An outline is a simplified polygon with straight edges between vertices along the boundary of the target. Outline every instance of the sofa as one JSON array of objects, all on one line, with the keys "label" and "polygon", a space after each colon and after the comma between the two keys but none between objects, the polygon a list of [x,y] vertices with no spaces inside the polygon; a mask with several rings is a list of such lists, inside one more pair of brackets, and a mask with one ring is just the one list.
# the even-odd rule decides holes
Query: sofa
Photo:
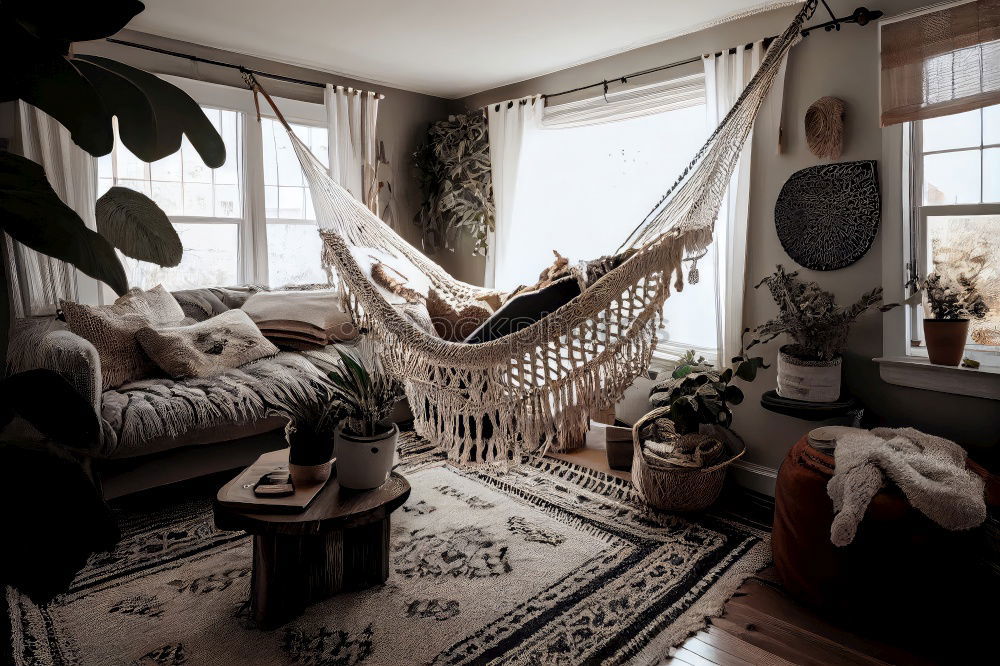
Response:
[{"label": "sofa", "polygon": [[[269,412],[294,395],[321,394],[326,372],[336,357],[331,347],[305,351],[287,351],[205,378],[174,379],[164,376],[146,378],[114,388],[103,387],[100,359],[94,346],[55,317],[36,317],[18,321],[13,330],[10,359],[11,371],[41,367],[58,371],[79,391],[100,415],[102,431],[98,447],[82,454],[101,481],[106,499],[160,485],[247,465],[261,453],[284,447],[284,418]],[[203,321],[229,309],[239,308],[255,288],[211,288],[172,292],[189,320]],[[406,418],[404,409],[397,418]]]}]

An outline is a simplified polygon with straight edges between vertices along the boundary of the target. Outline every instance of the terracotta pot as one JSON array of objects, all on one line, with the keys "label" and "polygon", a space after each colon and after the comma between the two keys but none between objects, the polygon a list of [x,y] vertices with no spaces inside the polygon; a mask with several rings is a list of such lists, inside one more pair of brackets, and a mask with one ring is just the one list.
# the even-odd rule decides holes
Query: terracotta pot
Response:
[{"label": "terracotta pot", "polygon": [[308,430],[298,431],[290,424],[285,430],[286,440],[289,444],[289,472],[294,485],[302,487],[325,483],[331,475],[334,442],[332,436]]},{"label": "terracotta pot", "polygon": [[314,465],[302,465],[293,463],[289,463],[289,472],[294,486],[299,487],[304,487],[321,484],[325,483],[330,477],[332,469],[332,460],[326,462]]},{"label": "terracotta pot", "polygon": [[963,356],[969,328],[969,319],[924,319],[924,336],[930,362],[937,365],[957,366],[961,363]]},{"label": "terracotta pot", "polygon": [[832,360],[825,361],[802,359],[790,353],[787,345],[780,348],[777,365],[777,393],[780,397],[810,402],[833,402],[839,399],[841,392],[841,374],[842,358],[839,356]]},{"label": "terracotta pot", "polygon": [[359,436],[345,432],[342,428],[335,432],[335,451],[338,481],[342,487],[357,490],[367,490],[378,488],[387,480],[393,465],[399,431],[398,426],[394,423],[386,426],[387,430],[377,435],[369,437]]}]

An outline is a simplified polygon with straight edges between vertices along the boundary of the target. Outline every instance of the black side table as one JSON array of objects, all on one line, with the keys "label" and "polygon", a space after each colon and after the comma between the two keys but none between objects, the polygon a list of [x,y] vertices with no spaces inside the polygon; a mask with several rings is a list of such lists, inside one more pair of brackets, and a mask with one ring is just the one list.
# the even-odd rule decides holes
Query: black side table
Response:
[{"label": "black side table", "polygon": [[761,397],[760,403],[763,408],[776,413],[808,421],[820,421],[842,417],[850,418],[854,427],[861,427],[861,423],[864,413],[864,405],[855,397],[848,395],[842,395],[838,401],[825,403],[810,402],[781,397],[773,389],[764,393]]}]

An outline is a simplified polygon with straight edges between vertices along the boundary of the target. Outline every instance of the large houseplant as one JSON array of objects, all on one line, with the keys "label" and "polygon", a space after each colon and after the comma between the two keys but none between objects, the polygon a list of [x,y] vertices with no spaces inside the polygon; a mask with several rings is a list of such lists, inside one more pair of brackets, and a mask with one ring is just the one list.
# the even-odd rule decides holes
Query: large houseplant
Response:
[{"label": "large houseplant", "polygon": [[335,347],[339,357],[338,367],[328,374],[333,385],[334,398],[340,405],[340,412],[344,419],[334,436],[338,482],[345,488],[364,490],[379,487],[386,481],[392,466],[399,432],[397,425],[387,420],[392,409],[402,392],[400,384],[386,372],[375,354],[362,353],[361,349],[339,345]]},{"label": "large houseplant", "polygon": [[[69,2],[61,0],[0,0],[0,54],[9,65],[0,79],[0,102],[22,100],[40,109],[63,125],[80,148],[97,157],[110,153],[114,142],[112,119],[117,118],[120,139],[131,152],[148,163],[177,152],[185,135],[209,167],[220,167],[225,161],[225,143],[198,105],[185,92],[155,76],[107,58],[74,53],[73,42],[101,39],[114,34],[145,8],[138,0],[109,0],[99,3]],[[38,252],[72,264],[82,272],[104,282],[120,295],[128,289],[124,270],[114,250],[115,246],[132,256],[125,240],[115,243],[88,228],[78,214],[63,203],[47,181],[43,168],[29,159],[0,150],[0,228],[17,241]],[[6,352],[10,310],[6,271],[0,273],[0,355]],[[174,233],[169,243],[179,248]]]},{"label": "large houseplant", "polygon": [[[846,307],[836,306],[834,294],[823,290],[817,283],[798,280],[798,272],[787,272],[779,264],[774,272],[754,287],[766,286],[779,309],[777,316],[753,329],[754,339],[747,345],[747,349],[785,334],[792,341],[780,348],[777,367],[778,383],[777,391],[779,396],[811,402],[832,402],[840,398],[842,353],[846,348],[850,326],[864,313],[882,302],[882,288],[878,287],[862,295],[856,303]],[[895,306],[885,305],[878,309],[885,311]]]},{"label": "large houseplant", "polygon": [[977,287],[975,278],[961,274],[955,279],[933,271],[921,282],[921,287],[926,296],[927,304],[931,317],[924,319],[924,335],[930,361],[935,364],[957,366],[962,359],[969,330],[970,318],[982,319],[988,314],[989,308]]},{"label": "large houseplant", "polygon": [[285,437],[289,447],[289,470],[293,483],[297,486],[305,486],[326,482],[331,474],[335,431],[343,415],[343,403],[331,399],[333,395],[328,393],[324,399],[317,400],[315,396],[307,395],[298,396],[283,407],[269,410],[268,415],[276,415],[286,418]]}]

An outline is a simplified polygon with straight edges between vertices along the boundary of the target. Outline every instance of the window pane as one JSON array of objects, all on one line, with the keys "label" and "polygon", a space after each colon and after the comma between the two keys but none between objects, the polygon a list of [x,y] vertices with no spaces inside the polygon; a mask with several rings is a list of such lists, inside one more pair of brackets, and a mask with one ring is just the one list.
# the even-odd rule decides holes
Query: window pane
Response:
[{"label": "window pane", "polygon": [[159,182],[154,182],[152,185],[152,192],[151,197],[168,216],[182,215],[184,211],[183,202],[183,191],[181,183]]},{"label": "window pane", "polygon": [[972,320],[970,328],[970,343],[986,345],[1000,345],[1000,215],[981,215],[977,216],[928,216],[927,221],[928,248],[932,264],[931,269],[953,277],[963,274],[976,277],[979,289],[991,310],[984,320]]},{"label": "window pane", "polygon": [[[264,118],[261,125],[264,145],[265,200],[266,216],[270,219],[311,220],[315,218],[310,195],[296,155],[286,131],[278,122]],[[328,165],[328,133],[325,127],[314,127],[298,124],[291,124],[292,130],[324,165]]]},{"label": "window pane", "polygon": [[98,177],[109,179],[113,178],[113,165],[112,161],[113,159],[112,154],[109,154],[102,156],[97,159],[97,165]]},{"label": "window pane", "polygon": [[174,182],[181,182],[182,178],[182,162],[181,153],[177,152],[150,164],[151,180]]},{"label": "window pane", "polygon": [[[497,268],[497,288],[509,288],[534,281],[539,272],[553,262],[553,249],[573,262],[598,258],[622,242],[636,220],[641,220],[685,167],[692,154],[700,147],[707,133],[704,105],[625,120],[563,129],[545,129],[531,134],[522,155],[511,243],[519,251]],[[695,345],[711,349],[717,346],[714,288],[714,265],[711,253],[699,262],[700,281],[669,297],[665,311],[667,328],[664,337],[678,344]]]},{"label": "window pane", "polygon": [[983,145],[1000,144],[1000,104],[994,106],[983,108]]},{"label": "window pane", "polygon": [[104,177],[98,179],[98,186],[97,197],[99,198],[109,190],[113,185],[113,179],[109,178],[102,178]]},{"label": "window pane", "polygon": [[322,245],[316,226],[307,224],[285,224],[268,222],[267,227],[269,283],[271,287],[317,283],[327,283],[327,276],[320,263]]},{"label": "window pane", "polygon": [[923,148],[924,152],[979,146],[981,137],[980,120],[980,111],[977,110],[925,120],[921,122],[923,130]]},{"label": "window pane", "polygon": [[278,196],[279,202],[279,206],[278,217],[282,219],[305,219],[305,214],[303,193],[305,188],[299,187],[282,187],[278,188],[279,192]]},{"label": "window pane", "polygon": [[127,149],[123,144],[116,142],[117,174],[117,179],[142,180],[146,178],[146,165]]},{"label": "window pane", "polygon": [[983,150],[983,202],[1000,202],[1000,148],[992,148]]},{"label": "window pane", "polygon": [[120,178],[116,184],[119,186],[129,188],[141,192],[147,196],[151,195],[150,181],[144,180],[121,180]]},{"label": "window pane", "polygon": [[236,223],[202,224],[176,223],[175,227],[185,250],[180,265],[172,268],[163,268],[153,264],[122,257],[131,285],[149,288],[161,284],[169,290],[214,286],[234,285],[238,283],[238,228]]},{"label": "window pane", "polygon": [[205,165],[200,156],[185,136],[182,141],[181,154],[183,161],[183,180],[187,183],[193,182],[202,183],[212,183],[212,170]]},{"label": "window pane", "polygon": [[214,189],[215,199],[215,216],[225,218],[238,217],[240,210],[240,197],[239,188],[235,185],[224,185],[216,184]]},{"label": "window pane", "polygon": [[977,149],[962,152],[934,154],[924,156],[924,173],[923,204],[928,205],[946,205],[976,203],[980,203],[980,153]]},{"label": "window pane", "polygon": [[184,188],[184,215],[189,216],[194,216],[209,217],[213,216],[213,198],[212,185],[207,183],[185,183]]}]

